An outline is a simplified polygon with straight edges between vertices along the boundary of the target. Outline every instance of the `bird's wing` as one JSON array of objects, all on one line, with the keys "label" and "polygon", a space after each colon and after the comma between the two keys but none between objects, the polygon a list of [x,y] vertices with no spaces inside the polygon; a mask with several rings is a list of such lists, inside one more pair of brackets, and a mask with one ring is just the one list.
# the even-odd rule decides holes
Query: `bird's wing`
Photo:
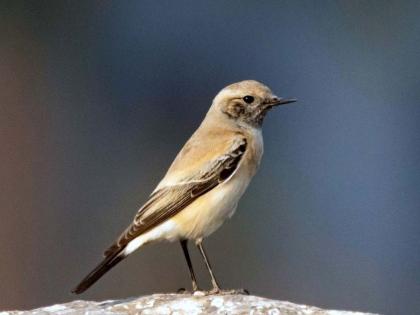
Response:
[{"label": "bird's wing", "polygon": [[246,140],[243,136],[231,138],[229,146],[223,152],[216,155],[187,177],[179,178],[176,183],[172,183],[165,186],[159,185],[157,189],[153,192],[143,207],[139,210],[131,224],[111,247],[105,251],[104,256],[111,255],[125,247],[128,243],[143,233],[155,227],[169,218],[173,216],[190,204],[199,197],[230,178],[237,168],[246,150],[247,146]]}]

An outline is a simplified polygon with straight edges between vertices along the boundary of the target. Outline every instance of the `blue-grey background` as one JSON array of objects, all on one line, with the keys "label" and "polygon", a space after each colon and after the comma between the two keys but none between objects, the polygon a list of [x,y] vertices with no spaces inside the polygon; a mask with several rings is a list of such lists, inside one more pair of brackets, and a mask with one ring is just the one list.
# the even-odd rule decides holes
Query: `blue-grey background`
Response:
[{"label": "blue-grey background", "polygon": [[[202,119],[216,93],[227,84],[245,79],[257,79],[269,85],[277,95],[299,97],[299,103],[271,112],[264,125],[265,153],[261,168],[241,202],[237,214],[207,241],[208,251],[221,285],[227,288],[245,287],[257,295],[326,307],[398,314],[420,313],[420,18],[419,1],[82,1],[6,1],[1,3],[0,26],[0,309],[28,308],[75,299],[68,291],[100,260],[102,251],[123,230],[165,172],[172,159]],[[172,291],[191,285],[179,244],[162,244],[145,248],[117,266],[81,298],[104,299]],[[210,282],[195,248],[191,248],[200,283],[205,287]]]}]

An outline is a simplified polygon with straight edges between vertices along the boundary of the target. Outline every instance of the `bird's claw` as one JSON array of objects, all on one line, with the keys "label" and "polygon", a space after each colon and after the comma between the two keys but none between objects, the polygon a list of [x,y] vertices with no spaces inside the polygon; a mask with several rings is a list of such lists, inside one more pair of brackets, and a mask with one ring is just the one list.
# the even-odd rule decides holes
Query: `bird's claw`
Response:
[{"label": "bird's claw", "polygon": [[233,289],[223,290],[219,288],[214,288],[208,291],[203,291],[204,295],[249,295],[249,291],[246,289]]},{"label": "bird's claw", "polygon": [[192,291],[187,290],[184,288],[180,288],[177,290],[177,294],[183,294],[200,295],[205,295],[201,293],[206,292],[204,291],[203,291],[197,288],[192,290]]},{"label": "bird's claw", "polygon": [[180,288],[177,290],[177,294],[188,294],[189,292],[184,288]]}]

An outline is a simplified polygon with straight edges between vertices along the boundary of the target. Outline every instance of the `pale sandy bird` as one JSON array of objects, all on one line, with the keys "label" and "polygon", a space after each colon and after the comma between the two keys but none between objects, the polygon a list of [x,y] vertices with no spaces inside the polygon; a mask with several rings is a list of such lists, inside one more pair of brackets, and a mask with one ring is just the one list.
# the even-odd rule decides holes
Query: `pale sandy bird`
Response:
[{"label": "pale sandy bird", "polygon": [[210,293],[222,292],[215,278],[202,244],[203,239],[219,228],[224,221],[232,216],[240,199],[259,166],[263,151],[263,141],[261,127],[266,113],[273,107],[297,101],[293,99],[285,99],[275,96],[268,87],[256,81],[247,80],[227,86],[216,95],[211,106],[202,123],[180,151],[164,177],[150,196],[148,200],[137,213],[133,221],[113,245],[105,251],[103,261],[79,283],[73,292],[78,294],[85,291],[111,268],[126,257],[145,244],[160,241],[180,241],[190,272],[193,291],[198,289],[187,246],[188,239],[194,241],[198,247],[211,277],[213,288]]}]

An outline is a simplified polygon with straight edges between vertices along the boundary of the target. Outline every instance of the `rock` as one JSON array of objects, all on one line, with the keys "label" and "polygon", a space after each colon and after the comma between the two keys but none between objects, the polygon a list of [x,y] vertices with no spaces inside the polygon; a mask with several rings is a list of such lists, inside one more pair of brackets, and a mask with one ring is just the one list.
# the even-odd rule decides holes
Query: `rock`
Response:
[{"label": "rock", "polygon": [[354,315],[369,314],[365,313],[345,311],[326,310],[311,306],[300,305],[289,302],[275,300],[249,295],[225,295],[155,294],[153,295],[121,300],[110,300],[102,302],[85,301],[79,300],[63,304],[58,304],[40,308],[29,311],[16,311],[0,312],[0,315],[47,315],[51,314],[66,315],[80,314],[99,315],[118,315],[135,314],[150,315],[162,314],[181,315],[186,314],[190,315],[199,314],[263,314],[278,315],[282,314],[287,315]]}]

